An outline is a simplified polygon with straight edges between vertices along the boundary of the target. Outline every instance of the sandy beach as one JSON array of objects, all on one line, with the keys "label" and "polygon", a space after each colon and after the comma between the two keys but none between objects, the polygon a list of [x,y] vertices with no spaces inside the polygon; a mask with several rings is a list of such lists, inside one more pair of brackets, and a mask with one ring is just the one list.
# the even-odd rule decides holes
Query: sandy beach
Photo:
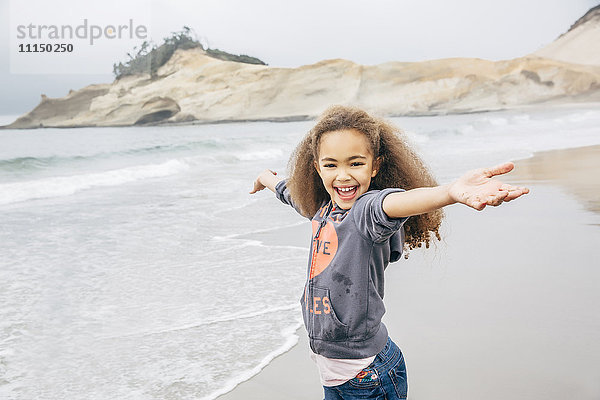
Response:
[{"label": "sandy beach", "polygon": [[[525,399],[597,399],[600,394],[600,318],[596,310],[600,295],[597,289],[600,278],[597,261],[600,239],[599,216],[600,182],[597,172],[600,168],[600,145],[582,148],[542,152],[529,159],[516,161],[516,168],[504,180],[529,186],[532,193],[518,201],[479,212],[457,205],[448,207],[442,242],[429,251],[413,251],[408,259],[390,265],[386,273],[386,315],[384,319],[392,337],[405,353],[409,375],[410,399]],[[238,386],[218,400],[285,399],[322,399],[322,393],[315,366],[309,358],[305,332],[302,328],[298,330],[299,342],[293,349],[277,358],[257,375]]]},{"label": "sandy beach", "polygon": [[600,176],[597,172],[600,161],[600,146],[591,146],[587,147],[537,153],[535,157],[518,161],[516,169],[510,173],[511,180],[536,183],[544,183],[557,185],[580,199],[588,210],[600,213]]}]

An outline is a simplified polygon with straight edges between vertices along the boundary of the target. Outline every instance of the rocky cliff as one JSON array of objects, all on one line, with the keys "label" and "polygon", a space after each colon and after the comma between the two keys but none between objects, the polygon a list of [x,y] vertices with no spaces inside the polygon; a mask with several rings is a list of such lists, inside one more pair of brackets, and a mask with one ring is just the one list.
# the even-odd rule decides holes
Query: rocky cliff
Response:
[{"label": "rocky cliff", "polygon": [[219,60],[211,57],[202,49],[177,50],[168,62],[160,68],[155,76],[144,75],[126,76],[110,84],[92,85],[70,93],[64,98],[46,98],[33,110],[7,127],[14,128],[98,126],[126,126],[162,123],[205,122],[247,120],[285,120],[314,118],[330,104],[352,104],[387,115],[412,115],[467,112],[493,110],[554,100],[567,101],[578,99],[600,100],[600,42],[597,38],[600,22],[597,6],[555,42],[544,49],[529,56],[511,60],[495,62],[478,59],[455,58],[411,63],[392,62],[373,66],[365,66],[341,59],[328,60],[296,68],[280,68]]},{"label": "rocky cliff", "polygon": [[585,15],[575,22],[567,32],[562,35],[549,45],[534,53],[537,56],[568,62],[590,65],[600,65],[600,5],[589,10]]}]

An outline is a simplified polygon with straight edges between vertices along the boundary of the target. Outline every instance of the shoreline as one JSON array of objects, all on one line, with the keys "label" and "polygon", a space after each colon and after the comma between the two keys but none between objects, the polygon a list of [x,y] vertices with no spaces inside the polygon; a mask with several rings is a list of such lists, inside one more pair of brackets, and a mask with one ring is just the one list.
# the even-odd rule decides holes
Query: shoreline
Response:
[{"label": "shoreline", "polygon": [[[279,117],[251,119],[201,120],[170,122],[160,122],[151,124],[107,125],[87,125],[57,126],[41,126],[25,128],[12,128],[8,126],[15,122],[5,125],[0,125],[0,130],[66,129],[81,128],[104,128],[127,127],[136,127],[140,128],[149,127],[163,127],[184,126],[228,124],[262,122],[282,123],[310,121],[318,119],[318,115],[292,115]],[[587,100],[578,101],[574,99],[571,101],[566,102],[558,100],[550,100],[543,102],[510,106],[510,105],[494,109],[484,109],[427,111],[402,114],[391,114],[383,116],[383,118],[424,117],[451,115],[481,114],[508,111],[522,111],[553,108],[564,109],[596,106],[600,106],[600,101],[596,100],[591,101]],[[27,114],[18,115],[17,119]]]},{"label": "shoreline", "polygon": [[[600,170],[600,145],[536,152],[530,158],[514,160],[515,169],[505,176],[507,182],[534,186],[529,197],[540,196],[543,202],[563,201],[556,198],[556,191],[564,193],[566,199],[575,198],[576,202],[597,215],[600,214],[600,179],[584,178],[591,171]],[[295,333],[299,338],[298,343],[285,352],[276,357],[255,375],[249,379],[240,383],[227,393],[217,397],[217,400],[288,399],[313,399],[322,398],[322,391],[315,365],[308,356],[308,342],[305,330],[302,325]],[[497,224],[510,224],[509,219],[516,222],[519,218],[530,218],[529,225],[551,222],[527,212],[522,215],[513,216],[512,208],[519,208],[528,204],[516,202],[514,206],[509,206],[505,213],[506,218],[498,219]],[[384,320],[393,337],[399,337],[399,341],[410,344],[411,330],[404,326],[405,333],[400,335],[399,320],[388,312]],[[417,281],[424,279],[423,274],[439,275],[437,267],[432,270],[431,266],[417,273]],[[386,281],[386,288],[390,286],[402,269],[392,268]],[[461,208],[451,208],[449,212],[451,219],[455,213],[472,218],[473,214]],[[398,294],[388,292],[385,303],[401,303],[397,300]],[[487,207],[489,219],[497,218],[495,208]],[[421,257],[420,251],[415,251],[409,260],[409,265],[417,258]],[[544,203],[534,207],[531,201],[527,207],[533,207],[530,211],[548,206]],[[450,267],[444,267],[442,283],[450,272]],[[568,215],[573,209],[569,208],[563,212]],[[414,369],[415,374],[420,371],[418,364]],[[562,392],[559,390],[555,398],[560,398]],[[600,225],[592,223],[594,229]],[[419,385],[419,381],[415,379],[415,385]],[[454,234],[450,232],[449,239]],[[412,347],[418,346],[414,342]]]},{"label": "shoreline", "polygon": [[600,214],[600,176],[591,172],[600,170],[600,145],[587,146],[536,152],[533,156],[525,159],[515,160],[515,169],[506,175],[508,180],[515,180],[519,182],[527,182],[554,185],[559,187],[578,198],[589,211]]},{"label": "shoreline", "polygon": [[253,400],[278,399],[301,400],[322,398],[322,389],[316,368],[309,356],[308,340],[304,326],[302,324],[295,332],[296,343],[288,350],[275,357],[256,374],[246,380],[239,383],[231,390],[215,398],[217,400]]}]

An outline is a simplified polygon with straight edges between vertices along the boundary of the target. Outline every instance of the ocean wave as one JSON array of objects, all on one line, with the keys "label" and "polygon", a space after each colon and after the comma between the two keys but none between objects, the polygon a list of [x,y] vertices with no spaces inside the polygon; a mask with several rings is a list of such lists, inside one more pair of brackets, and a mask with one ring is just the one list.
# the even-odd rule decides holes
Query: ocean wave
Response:
[{"label": "ocean wave", "polygon": [[62,157],[55,156],[43,157],[33,157],[27,156],[25,157],[20,157],[2,160],[0,160],[0,169],[3,170],[15,171],[26,170],[37,170],[46,168],[49,166],[67,161],[82,160],[88,158],[84,156]]},{"label": "ocean wave", "polygon": [[575,123],[586,122],[591,120],[600,119],[600,112],[593,110],[586,110],[588,111],[570,113],[561,117],[554,118],[553,122],[560,124],[566,124]]},{"label": "ocean wave", "polygon": [[160,164],[137,166],[102,172],[67,176],[54,177],[15,183],[0,184],[0,205],[36,199],[66,196],[94,187],[115,186],[144,179],[162,177],[182,172],[189,168],[189,164],[181,160],[170,160]]},{"label": "ocean wave", "polygon": [[131,149],[121,152],[128,155],[146,153],[165,152],[182,151],[202,149],[211,149],[226,148],[227,146],[214,139],[205,139],[207,140],[192,141],[184,143],[165,144]]},{"label": "ocean wave", "polygon": [[271,160],[278,159],[284,157],[284,151],[279,148],[272,148],[256,151],[251,151],[251,149],[247,149],[246,151],[241,151],[222,153],[214,156],[214,160],[220,163],[227,164],[236,164],[240,162],[249,161],[254,161]]},{"label": "ocean wave", "polygon": [[4,159],[0,160],[0,169],[12,171],[19,170],[35,170],[68,163],[102,159],[108,159],[117,156],[134,156],[158,153],[183,152],[201,149],[207,149],[212,150],[226,147],[215,140],[211,139],[209,140],[195,141],[177,144],[166,144],[150,146],[114,151],[106,151],[89,154],[68,155],[34,156],[26,156]]},{"label": "ocean wave", "polygon": [[[212,240],[219,241],[230,240],[234,240],[240,238],[243,240],[248,240],[242,237],[254,234],[259,234],[272,232],[288,228],[296,227],[301,225],[308,224],[307,220],[301,220],[296,222],[272,227],[268,228],[259,229],[233,233],[228,235],[220,236],[216,236],[212,237]],[[258,240],[254,242],[259,242]]]},{"label": "ocean wave", "polygon": [[237,158],[242,161],[263,160],[273,159],[278,158],[283,156],[283,150],[278,148],[273,148],[267,149],[261,151],[247,152],[243,152],[232,154]]},{"label": "ocean wave", "polygon": [[187,330],[191,329],[195,329],[202,326],[211,325],[219,323],[235,321],[257,317],[277,312],[294,310],[300,307],[299,303],[295,303],[282,306],[268,308],[253,312],[243,312],[231,314],[179,326],[171,327],[149,331],[127,333],[102,337],[99,339],[113,339],[129,337],[139,337]]},{"label": "ocean wave", "polygon": [[429,143],[431,140],[430,136],[431,132],[429,135],[425,134],[419,133],[409,130],[405,130],[404,133],[410,143],[417,145],[421,145]]},{"label": "ocean wave", "polygon": [[281,332],[286,339],[283,345],[268,354],[253,368],[242,372],[233,378],[224,383],[223,387],[216,391],[215,391],[204,397],[200,398],[200,400],[213,400],[220,396],[229,392],[241,383],[250,379],[256,375],[278,356],[287,352],[293,348],[298,343],[299,339],[298,335],[296,335],[296,331],[302,326],[302,322],[298,321],[295,325],[289,327]]}]

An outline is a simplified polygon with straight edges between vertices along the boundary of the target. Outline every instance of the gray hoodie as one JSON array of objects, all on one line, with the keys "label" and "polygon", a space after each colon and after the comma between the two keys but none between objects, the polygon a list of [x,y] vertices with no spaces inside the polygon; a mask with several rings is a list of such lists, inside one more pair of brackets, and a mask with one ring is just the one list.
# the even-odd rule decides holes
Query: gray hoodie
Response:
[{"label": "gray hoodie", "polygon": [[[347,359],[365,358],[378,354],[386,344],[388,332],[381,320],[385,312],[383,300],[384,292],[384,271],[389,263],[399,260],[402,253],[404,238],[403,224],[408,217],[395,219],[387,217],[382,207],[383,200],[389,193],[403,191],[402,189],[370,190],[359,196],[350,210],[339,209],[331,200],[321,208],[312,219],[313,234],[308,267],[308,277],[301,300],[304,323],[309,335],[311,350],[328,358]],[[276,196],[284,203],[298,209],[293,203],[286,187],[286,181],[280,181],[276,187]]]}]

